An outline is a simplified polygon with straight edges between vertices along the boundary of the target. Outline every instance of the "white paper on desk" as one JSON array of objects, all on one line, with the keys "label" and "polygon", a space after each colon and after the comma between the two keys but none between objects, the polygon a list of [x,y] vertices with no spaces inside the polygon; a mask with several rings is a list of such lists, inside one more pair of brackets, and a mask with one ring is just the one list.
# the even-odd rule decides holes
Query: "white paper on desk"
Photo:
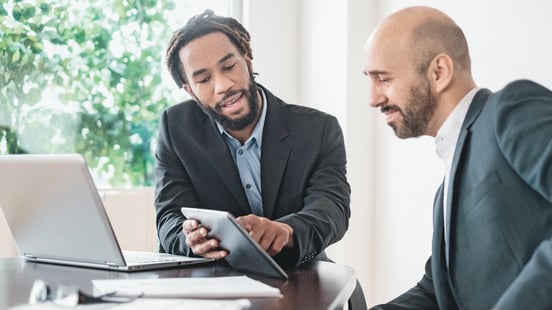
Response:
[{"label": "white paper on desk", "polygon": [[93,280],[92,281],[95,288],[102,294],[112,292],[119,296],[135,296],[141,294],[145,297],[192,298],[248,298],[271,297],[282,297],[279,289],[250,278],[246,276],[233,276],[231,277],[178,278],[136,279]]},{"label": "white paper on desk", "polygon": [[[137,299],[131,302],[119,304],[115,303],[105,303],[85,305],[79,305],[72,309],[91,310],[141,310],[166,310],[189,309],[214,310],[243,310],[251,308],[251,302],[246,299],[224,300],[217,300],[177,299],[164,298],[162,299],[148,298],[146,299]],[[9,309],[11,310],[60,310],[67,309],[67,307],[57,306],[50,302],[34,305],[22,305],[15,307]]]}]

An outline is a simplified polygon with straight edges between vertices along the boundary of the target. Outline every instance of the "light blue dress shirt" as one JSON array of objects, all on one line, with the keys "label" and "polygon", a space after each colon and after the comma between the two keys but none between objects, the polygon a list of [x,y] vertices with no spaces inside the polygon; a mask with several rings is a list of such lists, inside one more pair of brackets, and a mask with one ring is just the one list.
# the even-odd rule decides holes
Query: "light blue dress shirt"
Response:
[{"label": "light blue dress shirt", "polygon": [[259,216],[263,216],[262,195],[260,172],[260,164],[262,140],[263,130],[266,116],[267,102],[264,92],[259,88],[263,102],[261,114],[251,136],[247,139],[243,145],[233,137],[217,122],[218,129],[228,146],[239,172],[240,178],[248,200],[252,213]]}]

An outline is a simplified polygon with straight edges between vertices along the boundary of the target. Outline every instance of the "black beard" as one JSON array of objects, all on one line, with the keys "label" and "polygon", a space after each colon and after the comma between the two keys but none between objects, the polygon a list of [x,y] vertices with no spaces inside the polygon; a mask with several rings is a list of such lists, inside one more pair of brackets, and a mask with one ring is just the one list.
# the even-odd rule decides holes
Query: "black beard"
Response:
[{"label": "black beard", "polygon": [[244,89],[237,91],[233,91],[225,95],[222,101],[240,92],[246,94],[249,107],[249,113],[238,119],[231,119],[222,114],[217,104],[214,109],[206,106],[196,99],[196,101],[204,112],[212,118],[225,129],[234,131],[241,130],[252,124],[257,118],[259,111],[259,107],[257,93],[257,86],[253,76],[251,78],[248,90]]},{"label": "black beard", "polygon": [[422,79],[419,84],[412,86],[410,96],[412,98],[409,105],[402,111],[400,111],[403,117],[403,124],[397,124],[394,128],[395,134],[400,138],[418,137],[426,134],[428,124],[435,111],[437,104],[436,99],[433,95],[432,96],[428,81]]}]

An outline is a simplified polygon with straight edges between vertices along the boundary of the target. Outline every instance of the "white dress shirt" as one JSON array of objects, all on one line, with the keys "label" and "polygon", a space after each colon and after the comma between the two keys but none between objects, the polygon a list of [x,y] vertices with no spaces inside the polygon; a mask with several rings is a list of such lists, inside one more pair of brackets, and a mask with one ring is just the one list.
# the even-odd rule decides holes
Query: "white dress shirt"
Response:
[{"label": "white dress shirt", "polygon": [[446,211],[449,183],[449,179],[452,162],[461,128],[470,105],[479,88],[472,88],[465,96],[454,109],[442,125],[435,138],[436,150],[437,154],[443,162],[445,175],[444,186],[444,202],[443,214],[445,242],[448,242],[447,225],[446,219],[447,217]]}]

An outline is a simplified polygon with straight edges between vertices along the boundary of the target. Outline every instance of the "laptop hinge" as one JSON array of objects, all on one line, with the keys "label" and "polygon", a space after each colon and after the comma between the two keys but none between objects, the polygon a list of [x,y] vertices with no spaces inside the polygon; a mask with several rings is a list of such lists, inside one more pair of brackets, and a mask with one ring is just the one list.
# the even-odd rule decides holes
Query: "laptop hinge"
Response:
[{"label": "laptop hinge", "polygon": [[119,266],[118,264],[110,262],[105,262],[106,265],[110,267],[118,268]]},{"label": "laptop hinge", "polygon": [[38,258],[35,255],[27,253],[24,253],[23,256],[28,259],[35,260]]}]

